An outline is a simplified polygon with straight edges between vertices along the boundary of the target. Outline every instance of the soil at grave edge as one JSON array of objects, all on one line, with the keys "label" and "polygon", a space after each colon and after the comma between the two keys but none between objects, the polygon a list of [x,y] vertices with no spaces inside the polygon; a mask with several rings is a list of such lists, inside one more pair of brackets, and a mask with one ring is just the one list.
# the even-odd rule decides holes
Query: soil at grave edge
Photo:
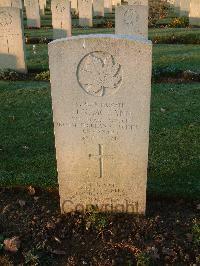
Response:
[{"label": "soil at grave edge", "polygon": [[[101,266],[117,265],[200,265],[200,205],[198,201],[170,200],[148,198],[147,211],[146,216],[141,217],[127,214],[101,214],[94,211],[83,214],[79,213],[75,213],[66,215],[60,215],[59,202],[59,197],[57,191],[43,190],[30,187],[28,188],[0,188],[0,266],[15,265],[92,265],[103,265]],[[17,237],[18,241],[13,241],[13,237]],[[15,252],[11,251],[14,247]]]}]

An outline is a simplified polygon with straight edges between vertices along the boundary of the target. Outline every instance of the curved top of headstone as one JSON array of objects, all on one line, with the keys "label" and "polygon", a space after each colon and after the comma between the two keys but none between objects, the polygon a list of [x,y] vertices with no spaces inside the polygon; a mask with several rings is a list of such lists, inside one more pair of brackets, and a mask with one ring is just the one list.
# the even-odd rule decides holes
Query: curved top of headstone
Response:
[{"label": "curved top of headstone", "polygon": [[130,35],[132,36],[126,35],[108,34],[91,34],[89,35],[82,35],[65,38],[55,40],[49,43],[48,45],[54,45],[57,43],[82,39],[100,39],[98,38],[107,39],[115,39],[122,40],[133,41],[149,45],[153,44],[152,43],[152,42],[141,36],[137,35]]}]

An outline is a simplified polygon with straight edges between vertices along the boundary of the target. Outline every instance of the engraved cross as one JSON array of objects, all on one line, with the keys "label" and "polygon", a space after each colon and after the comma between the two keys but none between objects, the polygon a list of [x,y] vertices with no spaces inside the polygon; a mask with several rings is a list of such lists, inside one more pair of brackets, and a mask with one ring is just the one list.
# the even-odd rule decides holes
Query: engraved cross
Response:
[{"label": "engraved cross", "polygon": [[89,154],[89,158],[95,157],[95,158],[99,160],[99,162],[100,172],[99,177],[102,178],[104,174],[104,158],[109,157],[113,158],[112,157],[112,155],[104,155],[103,145],[101,144],[97,145],[99,146],[99,153],[100,154],[96,155]]}]

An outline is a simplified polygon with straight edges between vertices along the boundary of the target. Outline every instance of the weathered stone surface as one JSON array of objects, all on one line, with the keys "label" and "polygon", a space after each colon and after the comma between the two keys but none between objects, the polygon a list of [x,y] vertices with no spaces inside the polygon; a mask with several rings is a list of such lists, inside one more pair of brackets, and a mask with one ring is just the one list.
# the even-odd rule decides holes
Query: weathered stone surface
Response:
[{"label": "weathered stone surface", "polygon": [[103,17],[104,15],[104,0],[93,0],[93,12],[94,16],[99,16]]},{"label": "weathered stone surface", "polygon": [[117,6],[121,5],[121,0],[112,0],[112,5],[116,7]]},{"label": "weathered stone surface", "polygon": [[92,0],[78,0],[79,19],[79,25],[85,27],[92,27],[93,25],[93,19]]},{"label": "weathered stone surface", "polygon": [[71,0],[71,8],[72,12],[76,14],[77,12],[78,14],[78,0]]},{"label": "weathered stone surface", "polygon": [[39,2],[40,14],[43,15],[45,14],[46,0],[39,0]]},{"label": "weathered stone surface", "polygon": [[52,16],[53,35],[53,38],[56,39],[68,37],[72,36],[71,35],[71,17],[70,2],[67,0],[52,0],[51,4]]},{"label": "weathered stone surface", "polygon": [[39,4],[38,0],[26,0],[26,10],[27,22],[27,26],[30,27],[36,28],[40,28],[41,25],[40,18]]},{"label": "weathered stone surface", "polygon": [[148,149],[150,102],[151,78],[151,43],[141,37],[110,35],[89,35],[69,38],[55,41],[49,44],[49,53],[55,137],[60,196],[62,212],[69,212],[76,209],[84,210],[87,205],[98,206],[100,211],[116,211],[144,213],[146,204],[146,192]]},{"label": "weathered stone surface", "polygon": [[115,32],[116,34],[135,35],[140,35],[146,38],[148,38],[148,6],[140,5],[121,5],[123,6],[116,7],[115,22]]},{"label": "weathered stone surface", "polygon": [[27,72],[25,60],[25,52],[24,54],[25,49],[23,33],[23,27],[21,9],[9,7],[2,7],[0,10],[0,69],[11,69],[16,70],[20,72],[26,73]]},{"label": "weathered stone surface", "polygon": [[143,5],[148,6],[148,0],[128,0],[128,5]]},{"label": "weathered stone surface", "polygon": [[0,0],[0,7],[14,7],[22,9],[22,1],[20,0]]},{"label": "weathered stone surface", "polygon": [[190,10],[189,19],[190,25],[199,26],[200,26],[200,1],[198,0],[191,0],[190,6]]},{"label": "weathered stone surface", "polygon": [[107,13],[112,13],[112,0],[104,0],[104,12]]}]

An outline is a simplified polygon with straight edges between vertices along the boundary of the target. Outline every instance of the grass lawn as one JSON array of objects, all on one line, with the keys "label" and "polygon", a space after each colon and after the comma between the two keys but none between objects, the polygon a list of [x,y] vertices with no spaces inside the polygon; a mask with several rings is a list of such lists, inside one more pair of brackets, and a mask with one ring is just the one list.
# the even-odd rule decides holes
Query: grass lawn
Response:
[{"label": "grass lawn", "polygon": [[[200,66],[200,45],[168,45],[161,44],[159,45],[153,45],[153,68],[164,68],[169,67],[179,71],[186,70],[191,70],[199,72]],[[39,72],[44,70],[48,70],[48,57],[47,44],[38,44],[34,45],[26,45],[27,57],[28,70],[33,71]]]},{"label": "grass lawn", "polygon": [[[148,192],[154,195],[166,195],[170,197],[174,196],[192,198],[197,198],[200,192],[199,173],[198,169],[199,165],[200,135],[200,128],[199,123],[200,113],[199,109],[200,93],[200,83],[186,84],[154,84],[152,90],[151,123],[150,138],[149,177]],[[0,122],[0,185],[25,185],[29,184],[42,187],[57,186],[56,169],[52,117],[51,107],[50,86],[48,82],[33,82],[29,81],[19,82],[6,82],[0,81],[0,103],[1,107]]]}]

